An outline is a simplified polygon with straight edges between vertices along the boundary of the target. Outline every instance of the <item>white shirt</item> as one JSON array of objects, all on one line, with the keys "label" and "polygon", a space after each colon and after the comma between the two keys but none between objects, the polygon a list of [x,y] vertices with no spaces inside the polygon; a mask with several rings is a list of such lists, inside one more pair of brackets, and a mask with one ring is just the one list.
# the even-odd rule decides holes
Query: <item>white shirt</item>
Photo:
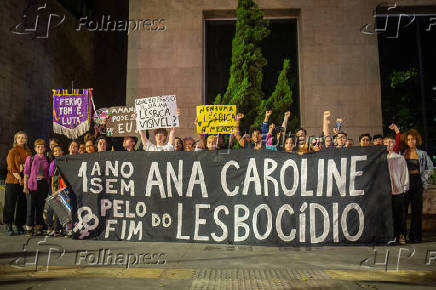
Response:
[{"label": "white shirt", "polygon": [[388,154],[388,163],[390,175],[391,184],[392,188],[392,194],[395,195],[401,194],[409,190],[409,174],[406,161],[403,156],[393,152]]},{"label": "white shirt", "polygon": [[146,151],[174,151],[174,146],[169,143],[165,145],[156,145],[152,143],[147,139],[146,143],[143,149]]}]

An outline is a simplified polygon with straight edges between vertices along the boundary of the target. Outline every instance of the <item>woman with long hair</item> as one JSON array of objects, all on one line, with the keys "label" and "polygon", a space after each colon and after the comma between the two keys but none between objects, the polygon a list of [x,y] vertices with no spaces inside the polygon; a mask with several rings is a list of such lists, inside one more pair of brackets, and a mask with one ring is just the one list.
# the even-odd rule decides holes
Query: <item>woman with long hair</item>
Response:
[{"label": "woman with long hair", "polygon": [[[5,192],[4,221],[7,226],[7,235],[21,234],[25,233],[23,226],[25,225],[26,219],[26,198],[23,192],[24,177],[23,175],[24,165],[27,157],[31,155],[31,152],[27,144],[27,134],[23,131],[18,131],[14,136],[13,145],[7,156],[7,174],[5,182]],[[15,214],[15,221],[16,231],[15,233],[12,226],[14,218],[14,212]]]},{"label": "woman with long hair", "polygon": [[422,241],[422,208],[423,210],[422,198],[423,190],[427,188],[429,178],[433,173],[433,164],[426,151],[420,150],[416,147],[422,145],[422,138],[417,130],[412,129],[401,135],[403,154],[406,161],[409,173],[410,188],[405,197],[406,201],[405,205],[406,213],[410,203],[412,211],[411,222],[409,233],[409,242],[418,242],[418,243]]}]

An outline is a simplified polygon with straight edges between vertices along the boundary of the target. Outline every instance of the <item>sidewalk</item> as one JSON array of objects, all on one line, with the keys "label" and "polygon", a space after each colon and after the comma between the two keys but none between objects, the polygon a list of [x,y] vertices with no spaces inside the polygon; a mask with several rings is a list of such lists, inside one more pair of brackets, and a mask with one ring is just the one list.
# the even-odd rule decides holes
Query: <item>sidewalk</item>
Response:
[{"label": "sidewalk", "polygon": [[2,233],[0,237],[0,289],[173,289],[359,289],[363,288],[380,289],[428,289],[436,287],[436,233],[424,235],[424,243],[401,246],[381,247],[313,247],[309,248],[297,247],[289,248],[208,244],[80,241],[63,238],[32,238],[21,236],[8,237]]}]

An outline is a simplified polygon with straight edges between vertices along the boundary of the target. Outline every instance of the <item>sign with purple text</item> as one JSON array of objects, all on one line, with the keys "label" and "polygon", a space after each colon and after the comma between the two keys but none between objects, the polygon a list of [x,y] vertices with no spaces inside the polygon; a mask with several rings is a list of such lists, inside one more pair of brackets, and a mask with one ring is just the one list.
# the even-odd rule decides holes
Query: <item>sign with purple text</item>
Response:
[{"label": "sign with purple text", "polygon": [[53,90],[53,131],[57,134],[62,134],[66,136],[70,139],[75,139],[87,132],[90,127],[91,108],[90,103],[92,93],[92,89],[86,89],[80,90],[75,88],[71,94],[68,90]]}]

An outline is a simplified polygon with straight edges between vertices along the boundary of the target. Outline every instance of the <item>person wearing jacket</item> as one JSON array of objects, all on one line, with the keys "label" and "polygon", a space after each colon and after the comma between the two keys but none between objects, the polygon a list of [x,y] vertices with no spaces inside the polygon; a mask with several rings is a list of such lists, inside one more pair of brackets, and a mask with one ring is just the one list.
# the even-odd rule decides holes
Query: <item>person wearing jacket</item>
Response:
[{"label": "person wearing jacket", "polygon": [[[5,232],[9,235],[20,234],[24,234],[24,227],[26,220],[26,197],[23,191],[23,187],[24,179],[22,175],[26,158],[32,154],[27,144],[28,139],[26,133],[21,130],[14,135],[13,147],[9,151],[6,159],[7,161],[7,174],[5,182],[5,202],[3,216],[4,221],[7,226],[7,231]],[[17,230],[14,232],[12,225],[14,221]]]},{"label": "person wearing jacket", "polygon": [[26,235],[42,235],[42,228],[44,223],[43,216],[44,203],[49,191],[49,163],[45,155],[45,141],[42,139],[37,139],[34,143],[34,149],[36,153],[33,157],[27,157],[24,169],[24,187],[23,191],[26,195],[27,202]]},{"label": "person wearing jacket", "polygon": [[407,164],[409,174],[410,188],[405,197],[405,207],[407,211],[410,203],[412,211],[411,222],[409,233],[409,241],[418,243],[422,241],[422,208],[423,210],[422,198],[423,190],[427,189],[429,177],[433,174],[433,163],[426,151],[420,150],[416,147],[422,145],[422,138],[417,130],[412,129],[401,135],[402,147],[404,148],[403,155]]},{"label": "person wearing jacket", "polygon": [[393,137],[387,136],[383,138],[383,143],[387,148],[388,154],[387,158],[391,184],[392,194],[392,209],[393,223],[394,239],[388,243],[391,244],[406,244],[407,228],[407,210],[405,204],[405,197],[406,193],[409,189],[409,174],[406,161],[402,155],[394,152],[395,141]]}]

